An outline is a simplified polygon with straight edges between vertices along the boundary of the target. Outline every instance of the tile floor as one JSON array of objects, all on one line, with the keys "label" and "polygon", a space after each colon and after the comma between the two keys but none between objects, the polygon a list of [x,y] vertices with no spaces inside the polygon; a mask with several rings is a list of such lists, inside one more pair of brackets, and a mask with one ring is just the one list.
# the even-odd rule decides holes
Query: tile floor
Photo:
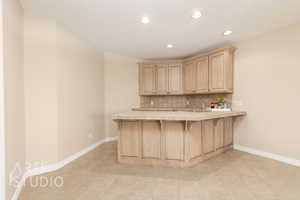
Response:
[{"label": "tile floor", "polygon": [[[204,162],[192,168],[183,169],[137,166],[130,166],[116,163],[116,142],[111,142],[103,145],[60,170],[42,176],[34,177],[26,182],[26,186],[20,195],[20,200],[300,200],[300,168],[237,151],[230,151],[212,159]],[[39,180],[47,178],[47,180],[57,180],[56,177],[62,177],[64,181],[63,187],[56,187],[52,185],[45,187],[35,187]],[[58,185],[62,183],[58,181]]]}]

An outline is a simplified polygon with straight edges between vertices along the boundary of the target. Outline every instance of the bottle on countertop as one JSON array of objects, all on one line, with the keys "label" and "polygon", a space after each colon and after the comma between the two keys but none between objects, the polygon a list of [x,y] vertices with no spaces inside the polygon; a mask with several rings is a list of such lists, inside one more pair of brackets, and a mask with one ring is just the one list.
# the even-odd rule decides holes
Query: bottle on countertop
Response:
[{"label": "bottle on countertop", "polygon": [[212,111],[230,111],[230,107],[228,102],[227,104],[224,98],[216,98],[215,101],[210,104],[210,107]]}]

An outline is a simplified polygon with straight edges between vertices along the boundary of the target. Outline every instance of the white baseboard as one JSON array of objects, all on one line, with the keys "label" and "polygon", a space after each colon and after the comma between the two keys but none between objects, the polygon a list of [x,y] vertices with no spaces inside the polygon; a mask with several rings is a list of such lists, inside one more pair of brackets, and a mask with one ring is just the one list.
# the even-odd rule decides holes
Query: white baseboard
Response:
[{"label": "white baseboard", "polygon": [[113,136],[115,137],[109,137],[105,139],[105,142],[109,142],[114,141],[118,139],[118,136]]},{"label": "white baseboard", "polygon": [[73,161],[84,155],[89,152],[93,150],[103,143],[113,141],[117,139],[117,137],[109,137],[111,138],[106,138],[102,140],[101,140],[94,144],[84,149],[79,152],[72,155],[57,163],[33,169],[30,170],[26,173],[27,177],[34,176],[50,172],[55,171],[63,167]]},{"label": "white baseboard", "polygon": [[116,140],[117,140],[118,137],[109,137],[104,139],[103,139],[92,145],[76,153],[57,163],[52,164],[38,168],[35,168],[27,171],[24,175],[16,188],[15,192],[11,200],[17,200],[28,177],[34,176],[50,172],[55,171],[62,168],[66,165],[77,159],[82,156],[98,147],[99,146],[104,143],[109,142]]},{"label": "white baseboard", "polygon": [[288,164],[295,166],[300,167],[300,160],[293,159],[289,158],[276,154],[274,154],[257,150],[247,147],[239,145],[234,145],[234,149],[245,152],[256,155],[267,158],[282,162]]},{"label": "white baseboard", "polygon": [[19,197],[24,185],[25,185],[26,179],[27,178],[25,173],[22,178],[19,182],[13,195],[11,199],[12,200],[18,200]]}]

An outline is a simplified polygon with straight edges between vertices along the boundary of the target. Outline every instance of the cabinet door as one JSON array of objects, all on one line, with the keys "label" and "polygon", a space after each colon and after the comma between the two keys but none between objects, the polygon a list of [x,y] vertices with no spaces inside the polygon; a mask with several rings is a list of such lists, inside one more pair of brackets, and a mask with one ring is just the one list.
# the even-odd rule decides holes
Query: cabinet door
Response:
[{"label": "cabinet door", "polygon": [[184,158],[184,124],[181,122],[172,121],[168,121],[165,125],[165,159],[170,160],[183,160]]},{"label": "cabinet door", "polygon": [[215,122],[214,132],[215,136],[215,149],[217,150],[221,148],[223,148],[224,144],[224,119],[216,119]]},{"label": "cabinet door", "polygon": [[229,49],[228,50],[213,54],[209,56],[209,90],[212,92],[232,92],[233,86],[233,67],[232,60],[233,56]]},{"label": "cabinet door", "polygon": [[202,122],[202,139],[203,153],[206,154],[213,152],[214,152],[215,148],[214,143],[214,120],[207,120]]},{"label": "cabinet door", "polygon": [[228,117],[230,118],[225,118],[224,121],[224,146],[228,146],[233,144],[233,122],[232,117]]},{"label": "cabinet door", "polygon": [[194,62],[196,62],[197,73],[196,71],[196,80],[197,78],[196,85],[197,83],[196,87],[197,93],[206,92],[210,91],[209,90],[209,66],[208,57],[204,57],[199,59],[198,59]]},{"label": "cabinet door", "polygon": [[153,158],[158,159],[160,158],[161,150],[161,129],[160,122],[158,121],[143,121],[142,124],[142,142],[143,146],[142,151],[142,157],[145,158]]},{"label": "cabinet door", "polygon": [[196,66],[194,61],[190,62],[188,62],[184,64],[183,68],[184,80],[184,92],[187,93],[195,93],[196,91]]},{"label": "cabinet door", "polygon": [[166,64],[159,64],[157,65],[156,74],[157,72],[156,79],[156,93],[159,94],[167,94],[168,92],[168,65]]},{"label": "cabinet door", "polygon": [[189,140],[190,144],[189,148],[190,152],[190,159],[193,159],[201,156],[202,154],[202,123],[201,121],[199,122],[193,122],[190,129],[190,138]]},{"label": "cabinet door", "polygon": [[121,122],[120,141],[120,155],[123,156],[134,157],[138,157],[140,154],[140,136],[141,132],[140,123],[137,121],[123,121]]},{"label": "cabinet door", "polygon": [[169,85],[168,90],[169,94],[181,94],[182,92],[182,65],[180,64],[170,64],[168,68],[168,81],[169,79],[168,87]]},{"label": "cabinet door", "polygon": [[156,88],[156,66],[152,64],[142,64],[144,65],[140,65],[140,82],[139,80],[140,88],[140,95],[148,95],[155,94]]},{"label": "cabinet door", "polygon": [[222,53],[215,54],[210,56],[210,90],[213,91],[224,90],[225,88],[225,79],[224,58],[224,52],[220,52]]}]

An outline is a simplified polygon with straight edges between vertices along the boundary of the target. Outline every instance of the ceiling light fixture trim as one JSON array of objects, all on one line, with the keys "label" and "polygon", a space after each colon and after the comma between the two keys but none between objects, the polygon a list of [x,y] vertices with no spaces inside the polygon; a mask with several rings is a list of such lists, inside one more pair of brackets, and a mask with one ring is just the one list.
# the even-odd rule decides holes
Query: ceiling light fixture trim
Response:
[{"label": "ceiling light fixture trim", "polygon": [[201,11],[197,10],[196,9],[193,13],[192,18],[196,19],[200,19],[198,18],[202,17],[202,15]]},{"label": "ceiling light fixture trim", "polygon": [[174,45],[173,44],[169,44],[168,43],[167,48],[169,48],[169,49],[174,47]]},{"label": "ceiling light fixture trim", "polygon": [[145,16],[143,16],[141,20],[142,23],[144,24],[148,24],[150,21],[149,17]]},{"label": "ceiling light fixture trim", "polygon": [[232,31],[231,30],[228,30],[224,31],[223,35],[226,36],[233,34],[232,33]]}]

